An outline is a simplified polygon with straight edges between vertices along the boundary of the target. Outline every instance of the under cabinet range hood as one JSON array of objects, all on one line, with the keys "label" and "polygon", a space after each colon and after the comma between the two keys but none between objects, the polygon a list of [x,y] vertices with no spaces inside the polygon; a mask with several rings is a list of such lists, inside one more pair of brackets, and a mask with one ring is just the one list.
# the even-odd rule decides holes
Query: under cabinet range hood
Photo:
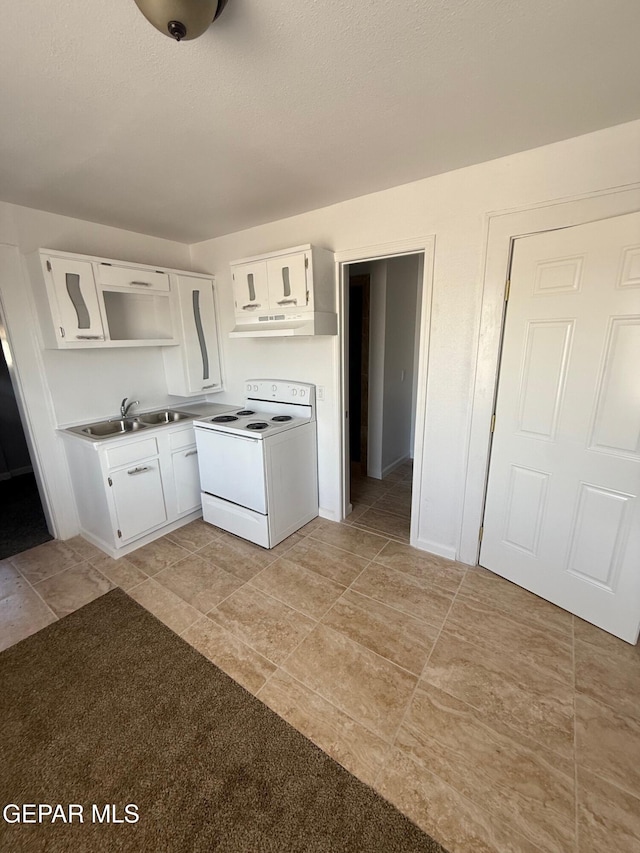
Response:
[{"label": "under cabinet range hood", "polygon": [[259,337],[333,335],[337,334],[334,276],[335,264],[333,253],[307,244],[276,252],[231,262],[236,325],[229,337]]}]

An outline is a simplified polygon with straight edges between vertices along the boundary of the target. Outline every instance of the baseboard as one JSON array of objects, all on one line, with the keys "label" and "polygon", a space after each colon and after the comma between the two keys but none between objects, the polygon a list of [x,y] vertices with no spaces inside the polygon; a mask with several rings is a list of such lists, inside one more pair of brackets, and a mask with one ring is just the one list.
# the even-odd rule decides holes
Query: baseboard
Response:
[{"label": "baseboard", "polygon": [[339,521],[337,513],[331,510],[320,507],[319,510],[319,516],[322,518],[333,521]]},{"label": "baseboard", "polygon": [[456,552],[455,548],[428,540],[416,539],[410,543],[414,547],[445,558],[453,561],[457,560]]},{"label": "baseboard", "polygon": [[0,481],[6,480],[19,476],[33,472],[32,466],[26,466],[17,469],[13,469],[9,471],[0,474]]},{"label": "baseboard", "polygon": [[382,471],[382,479],[395,470],[411,458],[409,455],[406,455],[401,458],[393,462],[386,466]]}]

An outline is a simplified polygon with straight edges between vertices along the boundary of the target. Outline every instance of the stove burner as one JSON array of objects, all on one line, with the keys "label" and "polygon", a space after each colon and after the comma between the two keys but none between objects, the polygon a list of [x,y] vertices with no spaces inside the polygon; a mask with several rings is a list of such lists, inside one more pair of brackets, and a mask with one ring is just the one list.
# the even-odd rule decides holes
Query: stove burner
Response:
[{"label": "stove burner", "polygon": [[268,428],[268,423],[264,422],[253,422],[248,424],[246,428],[252,430],[263,430]]},{"label": "stove burner", "polygon": [[279,416],[274,416],[271,420],[274,422],[286,422],[292,420],[292,416],[286,415],[277,415]]},{"label": "stove burner", "polygon": [[212,418],[212,423],[225,423],[232,422],[238,420],[237,416],[229,415],[220,415]]},{"label": "stove burner", "polygon": [[239,411],[236,414],[239,416],[249,416],[255,414],[254,410],[244,409]]}]

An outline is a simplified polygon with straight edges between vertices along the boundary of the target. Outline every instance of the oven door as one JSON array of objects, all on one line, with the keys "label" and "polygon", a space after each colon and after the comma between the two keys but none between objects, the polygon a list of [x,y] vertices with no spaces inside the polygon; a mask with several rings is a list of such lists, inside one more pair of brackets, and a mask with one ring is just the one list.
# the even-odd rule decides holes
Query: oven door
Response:
[{"label": "oven door", "polygon": [[228,433],[202,427],[195,427],[195,433],[198,455],[201,488],[204,492],[258,512],[263,514],[267,514],[267,504],[263,449],[261,439]]}]

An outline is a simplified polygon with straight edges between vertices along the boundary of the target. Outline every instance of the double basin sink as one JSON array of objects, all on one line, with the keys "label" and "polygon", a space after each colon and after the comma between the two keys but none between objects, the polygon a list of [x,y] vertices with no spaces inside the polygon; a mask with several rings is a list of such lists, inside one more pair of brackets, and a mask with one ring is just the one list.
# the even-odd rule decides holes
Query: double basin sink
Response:
[{"label": "double basin sink", "polygon": [[110,438],[115,436],[162,425],[171,424],[196,417],[196,414],[170,409],[164,409],[130,417],[106,420],[83,426],[71,428],[72,432],[98,439]]}]

